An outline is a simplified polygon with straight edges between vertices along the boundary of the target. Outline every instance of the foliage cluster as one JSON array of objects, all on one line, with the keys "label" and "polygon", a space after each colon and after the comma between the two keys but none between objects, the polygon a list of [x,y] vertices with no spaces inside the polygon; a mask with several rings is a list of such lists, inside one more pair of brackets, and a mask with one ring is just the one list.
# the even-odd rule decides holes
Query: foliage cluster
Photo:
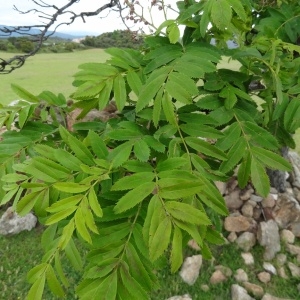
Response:
[{"label": "foliage cluster", "polygon": [[137,49],[141,47],[143,43],[143,38],[140,36],[128,30],[114,30],[116,31],[104,33],[98,36],[86,36],[86,38],[85,39],[81,41],[81,43],[88,47],[103,48],[103,49],[111,47],[126,48],[132,48]]},{"label": "foliage cluster", "polygon": [[[148,299],[148,292],[158,285],[154,270],[165,263],[164,252],[169,248],[171,269],[174,273],[181,265],[183,248],[191,237],[198,243],[205,258],[211,258],[209,244],[223,243],[217,216],[227,214],[225,203],[213,181],[226,181],[238,164],[238,183],[243,188],[251,180],[257,192],[264,196],[268,194],[270,186],[265,168],[290,170],[290,165],[278,153],[282,146],[294,147],[293,134],[300,124],[299,77],[300,47],[292,43],[300,35],[291,36],[290,28],[299,17],[299,0],[294,5],[283,3],[273,7],[258,7],[255,1],[220,0],[194,1],[178,1],[179,14],[177,20],[166,20],[158,29],[155,36],[146,37],[143,50],[110,48],[106,52],[112,56],[104,63],[88,63],[80,66],[80,70],[75,76],[74,85],[78,88],[71,98],[78,100],[74,106],[81,109],[80,119],[95,107],[102,111],[113,98],[119,111],[118,117],[105,123],[98,121],[74,124],[74,133],[65,128],[65,117],[70,109],[64,96],[54,94],[48,91],[36,96],[16,85],[12,87],[24,101],[15,106],[2,108],[1,123],[9,129],[2,136],[0,152],[3,204],[13,199],[17,211],[22,215],[33,209],[41,222],[48,227],[41,238],[45,253],[41,263],[29,272],[28,279],[32,285],[27,299],[41,299],[45,284],[58,296],[63,296],[68,281],[61,267],[61,253],[65,252],[75,269],[83,269],[82,280],[75,292],[82,299]],[[218,69],[217,65],[224,54],[239,61],[242,65],[241,70]],[[87,266],[83,264],[74,241],[77,237],[87,248]],[[262,104],[257,104],[252,97],[254,91],[248,87],[252,81],[262,81],[264,88],[255,92]],[[241,46],[237,49],[226,50],[227,39],[233,39]],[[185,25],[183,36],[179,43],[180,34],[179,25]],[[14,120],[19,131],[10,130]],[[210,45],[211,38],[215,38],[216,46]]]},{"label": "foliage cluster", "polygon": [[[85,49],[84,44],[77,43],[67,40],[56,38],[49,38],[43,45],[39,51],[41,53],[55,53],[72,52],[70,51]],[[8,38],[4,38],[0,39],[0,51],[15,52],[28,53],[32,51],[35,47],[35,43],[28,38],[24,37],[10,37]]]}]

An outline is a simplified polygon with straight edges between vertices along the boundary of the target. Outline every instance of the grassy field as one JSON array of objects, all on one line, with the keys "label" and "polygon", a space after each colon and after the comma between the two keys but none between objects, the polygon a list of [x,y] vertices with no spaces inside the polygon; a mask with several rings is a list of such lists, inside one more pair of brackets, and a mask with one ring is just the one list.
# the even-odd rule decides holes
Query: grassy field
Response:
[{"label": "grassy field", "polygon": [[[28,90],[35,95],[45,90],[50,90],[55,93],[62,93],[67,97],[76,89],[72,86],[73,76],[78,70],[78,65],[88,62],[102,62],[109,57],[102,49],[92,49],[92,50],[78,51],[79,52],[52,54],[53,53],[38,54],[35,56],[28,59],[23,67],[7,75],[0,75],[0,91],[1,89],[0,100],[0,104],[6,104],[18,98],[10,87],[12,83],[17,84]],[[0,52],[0,58],[6,59],[14,55],[10,53]]]},{"label": "grassy field", "polygon": [[[250,266],[246,266],[243,261],[241,255],[242,251],[234,245],[228,245],[211,247],[215,258],[215,262],[209,261],[204,261],[200,273],[199,277],[193,286],[184,283],[178,273],[171,274],[168,266],[157,272],[160,288],[151,293],[150,299],[155,300],[165,300],[172,296],[177,295],[190,294],[193,300],[227,300],[231,299],[230,293],[231,285],[237,282],[232,276],[223,284],[211,285],[209,282],[210,277],[214,270],[214,266],[221,265],[228,267],[234,272],[239,268],[243,268],[249,276],[249,281],[263,287],[265,291],[280,298],[299,299],[299,293],[297,289],[298,280],[294,278],[286,280],[274,275],[271,282],[265,285],[258,282],[256,275],[262,271],[263,255],[264,249],[258,245],[252,250],[255,260],[255,264]],[[0,266],[0,299],[10,300],[25,299],[30,286],[26,280],[26,274],[35,264],[40,263],[43,252],[40,243],[42,228],[38,227],[30,232],[23,232],[16,236],[6,237],[0,237],[0,255],[1,259]],[[73,270],[69,265],[67,260],[63,259],[63,267],[68,278],[70,285],[66,292],[65,300],[70,300],[77,299],[74,294],[74,289],[80,280],[80,273]],[[44,293],[43,300],[59,300],[46,289]],[[184,252],[184,257],[199,254],[195,251],[188,248]],[[208,285],[210,290],[205,292],[201,290],[201,285]],[[288,253],[289,260],[294,262],[295,258],[291,258]]]}]

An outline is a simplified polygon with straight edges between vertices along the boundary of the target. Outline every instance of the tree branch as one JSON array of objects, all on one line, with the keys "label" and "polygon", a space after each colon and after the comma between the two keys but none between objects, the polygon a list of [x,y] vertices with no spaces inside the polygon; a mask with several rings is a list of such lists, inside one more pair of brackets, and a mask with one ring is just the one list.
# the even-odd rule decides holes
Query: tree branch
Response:
[{"label": "tree branch", "polygon": [[[105,10],[111,9],[116,6],[121,11],[122,7],[119,0],[107,0],[107,3],[101,6],[94,11],[88,11],[77,14],[70,9],[74,4],[79,2],[81,0],[69,0],[69,2],[63,6],[59,8],[57,6],[49,4],[42,0],[30,0],[36,5],[41,8],[39,8],[35,8],[25,11],[21,11],[15,6],[12,7],[21,14],[40,13],[39,18],[43,19],[43,24],[40,24],[28,26],[8,26],[0,29],[0,37],[3,36],[7,37],[13,35],[11,34],[16,33],[30,37],[32,41],[36,43],[34,50],[24,55],[17,55],[5,60],[0,57],[0,74],[7,74],[24,65],[27,58],[36,54],[40,49],[44,41],[45,41],[56,32],[57,28],[63,25],[71,25],[76,19],[81,18],[85,23],[85,17],[97,16],[98,15]],[[68,21],[58,23],[58,18],[66,13],[71,15]],[[55,11],[52,15],[39,9],[42,8],[46,10],[51,9]],[[38,29],[40,32],[36,34],[29,33],[31,29]],[[55,26],[54,30],[50,31],[50,26]]]}]

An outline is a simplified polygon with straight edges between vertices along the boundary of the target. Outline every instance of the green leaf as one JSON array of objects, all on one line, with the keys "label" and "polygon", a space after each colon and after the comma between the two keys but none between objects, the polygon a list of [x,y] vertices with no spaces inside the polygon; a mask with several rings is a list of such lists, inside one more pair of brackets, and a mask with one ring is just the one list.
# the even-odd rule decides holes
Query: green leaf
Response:
[{"label": "green leaf", "polygon": [[72,219],[63,229],[63,230],[60,241],[60,245],[61,249],[65,249],[68,245],[71,240],[73,233],[75,229],[74,219]]},{"label": "green leaf", "polygon": [[227,1],[228,0],[213,0],[212,2],[211,15],[212,22],[216,25],[216,27],[222,31],[225,31],[226,28],[229,27],[232,15],[232,13],[230,5]]},{"label": "green leaf", "polygon": [[23,216],[29,213],[33,208],[38,199],[41,194],[41,192],[39,191],[37,192],[32,192],[28,194],[21,198],[21,199],[17,204],[17,211],[20,216]]},{"label": "green leaf", "polygon": [[183,198],[194,195],[202,189],[201,183],[199,181],[195,181],[187,180],[177,178],[163,178],[158,181],[159,187],[159,194],[162,198],[169,199],[178,199]]},{"label": "green leaf", "polygon": [[166,93],[165,91],[162,101],[162,107],[166,118],[169,123],[175,126],[177,125],[176,116],[174,112],[174,106],[171,98],[167,91]]},{"label": "green leaf", "polygon": [[60,134],[65,143],[70,147],[77,157],[79,159],[84,163],[88,165],[92,165],[94,164],[93,159],[93,157],[91,153],[85,145],[80,141],[69,133],[64,127],[60,126],[59,129]]},{"label": "green leaf", "polygon": [[247,144],[244,138],[242,137],[237,140],[236,140],[235,144],[231,147],[227,154],[228,160],[222,162],[220,169],[221,172],[226,173],[233,169],[239,162],[242,158],[244,155],[245,151],[247,147]]},{"label": "green leaf", "polygon": [[215,145],[220,149],[220,150],[225,151],[232,147],[234,143],[238,140],[241,134],[241,127],[238,122],[234,122],[224,130],[223,135],[224,133],[224,137],[218,140]]},{"label": "green leaf", "polygon": [[237,101],[237,98],[235,94],[231,88],[229,87],[231,86],[226,86],[226,87],[222,89],[219,95],[221,96],[219,97],[225,98],[225,102],[224,104],[226,109],[232,109],[235,105]]},{"label": "green leaf", "polygon": [[139,95],[140,90],[142,86],[142,82],[137,72],[133,71],[129,71],[127,74],[127,81],[129,85],[133,92],[137,95]]},{"label": "green leaf", "polygon": [[81,207],[79,207],[76,212],[75,215],[75,225],[78,232],[83,239],[89,243],[92,244],[92,240],[90,235],[87,229],[86,225],[86,221]]},{"label": "green leaf", "polygon": [[232,7],[233,11],[234,10],[241,20],[245,22],[247,18],[247,16],[244,8],[242,4],[242,1],[238,0],[227,0]]},{"label": "green leaf", "polygon": [[162,99],[162,94],[164,89],[162,88],[161,88],[156,95],[154,102],[153,109],[153,122],[155,127],[158,127],[159,122],[161,118]]},{"label": "green leaf", "polygon": [[169,217],[165,217],[161,223],[159,225],[153,237],[149,246],[149,250],[150,258],[152,262],[156,261],[163,253],[167,248],[170,241],[170,238],[172,229],[172,225],[171,220]]},{"label": "green leaf", "polygon": [[157,172],[167,171],[170,170],[177,169],[182,167],[188,163],[188,160],[185,158],[181,157],[177,157],[175,158],[169,158],[165,160],[163,160],[158,163],[156,168]]},{"label": "green leaf", "polygon": [[61,286],[57,278],[51,265],[48,265],[46,275],[47,283],[52,293],[58,296],[59,297],[64,297],[65,294],[64,291]]},{"label": "green leaf", "polygon": [[238,175],[237,175],[240,188],[245,188],[248,182],[250,176],[251,168],[251,158],[250,154],[251,153],[247,154],[240,165],[238,171]]},{"label": "green leaf", "polygon": [[41,263],[30,270],[27,274],[27,278],[28,282],[33,284],[34,283],[41,277],[45,276],[46,268],[47,270],[48,264],[46,263]]},{"label": "green leaf", "polygon": [[145,135],[144,134],[143,139],[147,144],[150,147],[156,151],[163,153],[165,150],[165,145],[161,143],[156,139],[153,136]]},{"label": "green leaf", "polygon": [[55,255],[55,269],[61,281],[66,288],[70,287],[69,286],[69,283],[66,277],[65,277],[63,269],[61,264],[60,255],[58,251]]},{"label": "green leaf", "polygon": [[68,197],[58,201],[50,206],[46,210],[51,213],[55,213],[75,206],[82,200],[83,196],[84,195],[73,195],[75,196]]},{"label": "green leaf", "polygon": [[153,170],[152,166],[148,163],[141,162],[136,160],[130,160],[126,162],[123,165],[124,168],[131,172],[152,172]]},{"label": "green leaf", "polygon": [[113,186],[111,190],[113,191],[122,190],[126,190],[133,189],[138,187],[146,182],[152,182],[153,178],[154,180],[155,174],[152,172],[138,172],[138,173],[128,176],[126,176],[118,180]]},{"label": "green leaf", "polygon": [[124,286],[130,294],[133,299],[142,300],[148,300],[149,298],[149,296],[138,282],[133,278],[129,272],[128,267],[125,263],[126,262],[122,262],[122,264],[120,268],[120,273],[122,281],[122,282]]},{"label": "green leaf", "polygon": [[80,271],[82,271],[83,262],[82,261],[81,256],[72,238],[70,240],[65,249],[66,256],[67,256],[75,270]]},{"label": "green leaf", "polygon": [[267,197],[269,193],[270,189],[270,184],[269,179],[264,168],[258,160],[254,158],[252,158],[251,163],[251,176],[252,182],[257,192],[258,193],[264,197]]},{"label": "green leaf", "polygon": [[67,209],[59,212],[49,217],[45,223],[46,225],[50,225],[58,222],[64,219],[73,213],[77,208],[78,207],[71,207]]},{"label": "green leaf", "polygon": [[45,274],[44,274],[38,278],[37,279],[32,286],[29,291],[27,295],[27,300],[42,300],[42,297],[45,285]]},{"label": "green leaf", "polygon": [[256,147],[252,147],[251,150],[252,154],[256,157],[255,158],[264,164],[268,167],[275,170],[291,171],[292,169],[291,164],[285,159],[281,156],[270,151],[262,148]]},{"label": "green leaf", "polygon": [[71,182],[58,182],[53,185],[55,189],[56,189],[63,192],[75,194],[76,193],[81,193],[89,189],[90,187],[90,185],[85,185],[77,183]]},{"label": "green leaf", "polygon": [[114,80],[113,86],[116,105],[119,111],[122,111],[125,105],[127,98],[126,88],[125,85],[125,81],[122,75],[120,73]]},{"label": "green leaf", "polygon": [[186,123],[188,124],[184,124],[180,125],[181,130],[191,136],[197,137],[201,137],[213,139],[223,137],[223,133],[220,131],[211,127],[206,125],[203,125],[199,126],[198,124],[190,123]]},{"label": "green leaf", "polygon": [[171,69],[166,67],[161,70],[155,70],[148,79],[146,83],[141,89],[137,103],[136,108],[137,112],[141,111],[144,107],[148,105],[149,103],[155,96],[165,81],[168,75],[169,71],[171,71]]},{"label": "green leaf", "polygon": [[212,157],[222,160],[226,160],[228,158],[227,157],[224,152],[223,152],[214,146],[205,141],[202,140],[198,138],[192,137],[186,137],[185,140],[188,145],[192,148],[199,152]]},{"label": "green leaf", "polygon": [[171,44],[173,44],[177,43],[180,37],[180,31],[177,24],[174,23],[170,25],[167,28],[167,34]]},{"label": "green leaf", "polygon": [[106,145],[102,138],[96,133],[93,131],[89,131],[88,136],[89,142],[91,146],[93,151],[97,156],[98,158],[102,159],[106,159],[106,158],[108,154],[109,153]]},{"label": "green leaf", "polygon": [[94,189],[95,188],[91,188],[89,193],[88,196],[89,204],[93,212],[96,216],[101,218],[103,216],[103,212]]},{"label": "green leaf", "polygon": [[72,98],[79,100],[88,100],[93,98],[101,92],[105,86],[105,81],[103,81],[103,79],[98,80],[100,81],[93,82],[89,81],[84,83],[79,87],[77,89],[72,95]]},{"label": "green leaf", "polygon": [[129,141],[120,145],[114,149],[110,152],[108,157],[111,161],[112,160],[113,167],[118,167],[120,166],[128,160],[131,153],[132,148],[134,143],[132,142],[134,141]]},{"label": "green leaf", "polygon": [[107,79],[104,88],[100,91],[98,99],[98,108],[100,111],[104,109],[107,105],[110,99],[111,92],[113,87],[113,80],[111,79]]},{"label": "green leaf", "polygon": [[155,183],[153,182],[147,182],[133,189],[123,196],[118,202],[114,209],[114,211],[118,214],[123,212],[135,206],[145,199],[148,195],[152,193],[155,187]]},{"label": "green leaf", "polygon": [[145,289],[150,291],[152,287],[152,282],[151,278],[150,278],[141,258],[138,254],[134,246],[130,243],[129,242],[126,248],[125,253],[130,271],[132,275],[136,280],[140,282],[140,283]]},{"label": "green leaf", "polygon": [[171,272],[174,273],[181,267],[183,260],[182,233],[180,229],[176,226],[174,226],[173,236],[172,243],[171,254],[170,258],[171,262]]},{"label": "green leaf", "polygon": [[12,89],[20,98],[32,103],[39,103],[40,101],[37,97],[32,94],[18,85],[14,84],[11,84],[11,87]]},{"label": "green leaf", "polygon": [[168,201],[165,206],[166,206],[167,211],[171,214],[173,218],[180,220],[186,223],[189,223],[199,225],[211,225],[211,222],[205,213],[204,213],[192,206],[188,204],[180,202],[172,201]]},{"label": "green leaf", "polygon": [[150,156],[150,150],[147,144],[144,140],[140,139],[138,139],[137,141],[136,139],[133,149],[133,151],[137,159],[143,162],[149,161],[148,160]]},{"label": "green leaf", "polygon": [[1,181],[3,181],[9,183],[15,183],[15,182],[27,180],[29,178],[26,175],[14,173],[10,173],[12,174],[7,174],[1,177]]},{"label": "green leaf", "polygon": [[56,149],[52,152],[54,152],[55,159],[63,166],[73,171],[79,171],[81,170],[80,166],[82,163],[78,158],[65,150],[61,149]]}]

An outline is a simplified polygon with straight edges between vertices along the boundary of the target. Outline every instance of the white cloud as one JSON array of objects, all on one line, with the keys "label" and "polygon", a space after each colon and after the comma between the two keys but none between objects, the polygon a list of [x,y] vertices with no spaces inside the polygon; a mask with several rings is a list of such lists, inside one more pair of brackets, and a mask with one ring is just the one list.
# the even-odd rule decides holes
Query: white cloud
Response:
[{"label": "white cloud", "polygon": [[[110,12],[108,15],[108,10],[106,10],[96,17],[89,17],[85,18],[86,24],[81,19],[77,19],[72,25],[68,26],[63,25],[59,27],[58,31],[63,32],[83,32],[93,34],[99,34],[119,29],[124,29],[126,28],[120,18],[119,13],[115,12]],[[37,6],[30,0],[2,0],[0,12],[0,24],[7,25],[26,25],[41,24],[42,19],[38,17],[42,14],[35,12],[28,14],[21,14],[13,9],[13,4],[22,11],[26,11],[35,8],[42,10],[50,14],[54,11],[50,9],[46,10]],[[83,11],[93,11],[103,4],[107,3],[107,0],[82,0],[72,6],[72,11],[77,13]],[[158,25],[164,20],[162,12],[155,8],[154,7],[153,16],[153,21]],[[69,2],[67,0],[45,0],[46,3],[60,7]],[[140,0],[140,3],[145,5],[146,7],[150,5],[151,1],[149,0]],[[60,17],[59,21],[66,21],[68,16],[67,13],[64,17]],[[144,11],[146,17],[149,18],[148,10],[147,7]],[[174,4],[174,1],[168,0],[166,2]],[[128,23],[129,25],[133,25],[133,23]],[[141,26],[140,22],[137,26]]]}]

